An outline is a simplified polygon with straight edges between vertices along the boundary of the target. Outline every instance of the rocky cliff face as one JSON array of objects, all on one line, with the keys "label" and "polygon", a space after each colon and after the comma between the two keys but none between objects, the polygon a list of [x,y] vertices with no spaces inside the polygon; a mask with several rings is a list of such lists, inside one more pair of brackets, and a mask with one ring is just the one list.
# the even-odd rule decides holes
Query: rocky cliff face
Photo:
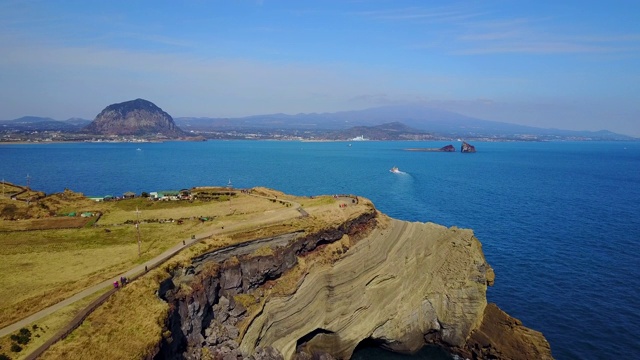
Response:
[{"label": "rocky cliff face", "polygon": [[437,344],[461,355],[477,358],[503,358],[507,359],[551,358],[549,347],[541,334],[531,331],[486,302],[486,288],[494,279],[493,271],[485,261],[480,244],[471,231],[431,224],[402,222],[371,211],[336,228],[331,228],[283,241],[265,242],[274,246],[257,254],[241,254],[225,258],[220,254],[211,254],[195,259],[191,267],[175,270],[173,277],[164,283],[160,293],[171,305],[173,311],[167,325],[172,334],[163,343],[157,357],[189,359],[235,357],[254,359],[303,359],[322,355],[348,359],[358,344],[365,339],[397,352],[412,352],[429,343]]},{"label": "rocky cliff face", "polygon": [[107,135],[134,135],[138,136],[153,135],[162,135],[166,137],[173,138],[186,135],[183,131],[176,126],[171,116],[151,102],[141,99],[134,100],[107,106],[94,120],[94,121],[85,127],[84,131],[92,134]]}]

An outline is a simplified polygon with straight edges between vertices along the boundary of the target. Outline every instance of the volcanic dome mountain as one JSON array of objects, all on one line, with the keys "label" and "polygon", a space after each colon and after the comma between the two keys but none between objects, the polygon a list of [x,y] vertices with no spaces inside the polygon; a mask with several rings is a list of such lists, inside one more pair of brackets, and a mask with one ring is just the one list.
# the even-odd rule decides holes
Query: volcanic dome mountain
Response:
[{"label": "volcanic dome mountain", "polygon": [[186,135],[181,129],[176,126],[172,117],[157,106],[151,102],[143,99],[137,99],[107,106],[104,110],[97,115],[93,122],[85,127],[84,131],[92,134],[109,135],[134,135],[138,136],[151,135],[162,135],[172,138]]}]

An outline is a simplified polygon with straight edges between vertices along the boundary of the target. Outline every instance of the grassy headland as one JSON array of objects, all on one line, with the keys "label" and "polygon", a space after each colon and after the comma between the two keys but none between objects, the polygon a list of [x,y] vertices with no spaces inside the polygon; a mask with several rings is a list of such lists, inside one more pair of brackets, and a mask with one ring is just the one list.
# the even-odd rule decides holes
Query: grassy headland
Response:
[{"label": "grassy headland", "polygon": [[[212,197],[202,196],[207,200],[153,201],[143,198],[97,203],[70,191],[41,198],[30,203],[0,197],[0,258],[0,271],[7,275],[0,278],[0,327],[4,327],[50,306],[105,280],[116,279],[124,272],[160,254],[197,234],[199,238],[208,238],[184,250],[167,262],[118,292],[96,311],[68,338],[51,349],[46,357],[85,358],[104,353],[100,346],[114,348],[114,339],[123,353],[108,352],[113,356],[130,358],[149,353],[160,338],[167,305],[156,296],[159,282],[168,276],[168,271],[198,254],[235,243],[297,230],[312,231],[342,220],[359,211],[358,207],[342,208],[336,204],[343,201],[330,196],[311,198],[296,198],[269,189],[255,188],[252,194],[233,190],[231,195]],[[229,190],[220,188],[195,188],[192,193],[208,193]],[[138,256],[136,226],[138,220],[142,243],[142,255]],[[299,204],[310,216],[302,219],[296,208]],[[18,354],[11,354],[3,347],[0,353],[5,352],[15,358]],[[93,215],[86,218],[79,217],[87,212]],[[52,335],[56,329],[51,329],[47,335]]]}]

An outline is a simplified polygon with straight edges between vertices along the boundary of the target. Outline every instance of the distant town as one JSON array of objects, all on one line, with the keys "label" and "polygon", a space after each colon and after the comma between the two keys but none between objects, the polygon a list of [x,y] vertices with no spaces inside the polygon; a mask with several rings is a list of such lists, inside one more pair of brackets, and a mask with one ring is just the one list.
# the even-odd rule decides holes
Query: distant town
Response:
[{"label": "distant town", "polygon": [[97,115],[93,121],[77,118],[59,121],[54,119],[28,116],[12,120],[0,121],[0,143],[95,142],[159,142],[172,140],[193,141],[220,140],[272,140],[305,141],[455,141],[460,139],[476,141],[633,141],[637,138],[605,130],[597,131],[583,131],[541,128],[477,119],[454,113],[418,106],[388,107],[333,113],[288,115],[284,114],[260,115],[241,118],[173,118],[156,105],[144,99],[136,99],[121,103],[109,105]]},{"label": "distant town", "polygon": [[[351,137],[348,132],[341,133],[333,131],[268,130],[250,131],[237,130],[219,131],[191,131],[188,136],[177,138],[170,138],[161,134],[136,136],[137,135],[94,135],[56,131],[5,131],[0,131],[0,143],[39,143],[72,142],[117,143],[138,143],[159,142],[179,140],[189,141],[224,140],[271,140],[294,141],[345,141],[349,142],[366,141],[456,141],[462,137],[453,136],[411,133],[363,135]],[[512,134],[514,135],[474,136],[463,136],[467,140],[486,142],[523,141],[588,141],[635,140],[631,138],[613,139],[591,136],[570,136],[526,134]]]}]

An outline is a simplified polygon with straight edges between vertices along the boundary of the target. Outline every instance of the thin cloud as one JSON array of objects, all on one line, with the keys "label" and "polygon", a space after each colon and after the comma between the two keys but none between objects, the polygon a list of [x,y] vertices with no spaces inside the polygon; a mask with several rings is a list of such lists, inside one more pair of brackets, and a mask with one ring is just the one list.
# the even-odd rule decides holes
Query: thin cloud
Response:
[{"label": "thin cloud", "polygon": [[571,34],[562,24],[558,24],[553,17],[530,17],[524,16],[509,18],[502,18],[486,7],[482,8],[472,4],[465,5],[441,7],[407,7],[361,12],[356,14],[377,21],[391,21],[417,23],[423,22],[438,23],[439,27],[429,27],[426,31],[419,27],[415,28],[416,34],[425,31],[423,41],[405,46],[409,48],[418,49],[439,50],[446,54],[455,55],[520,54],[621,54],[640,51],[640,34],[606,34],[590,33],[582,35]]},{"label": "thin cloud", "polygon": [[117,32],[108,34],[102,39],[127,39],[140,41],[148,43],[151,43],[173,47],[187,48],[191,48],[196,46],[195,42],[184,39],[158,35],[133,32]]},{"label": "thin cloud", "polygon": [[[560,26],[548,24],[549,18],[520,18],[507,20],[495,20],[467,23],[464,29],[458,29],[462,32],[455,37],[457,49],[452,50],[452,54],[465,55],[508,53],[549,54],[560,54],[609,53],[618,53],[638,50],[640,43],[640,35],[636,34],[609,35],[589,34],[578,36],[566,34],[566,30]],[[553,32],[548,31],[550,27]]]},{"label": "thin cloud", "polygon": [[491,54],[502,53],[516,53],[539,54],[568,54],[591,53],[599,53],[628,52],[636,50],[638,48],[626,47],[600,46],[585,44],[579,44],[567,42],[538,42],[492,44],[474,48],[469,48],[453,52],[454,54],[465,55]]},{"label": "thin cloud", "polygon": [[421,7],[411,7],[407,8],[393,9],[370,11],[364,11],[356,13],[357,15],[377,20],[404,21],[411,20],[424,20],[442,22],[462,21],[474,18],[487,14],[486,12],[471,12],[467,10],[462,10],[457,7],[435,8],[434,9]]}]

